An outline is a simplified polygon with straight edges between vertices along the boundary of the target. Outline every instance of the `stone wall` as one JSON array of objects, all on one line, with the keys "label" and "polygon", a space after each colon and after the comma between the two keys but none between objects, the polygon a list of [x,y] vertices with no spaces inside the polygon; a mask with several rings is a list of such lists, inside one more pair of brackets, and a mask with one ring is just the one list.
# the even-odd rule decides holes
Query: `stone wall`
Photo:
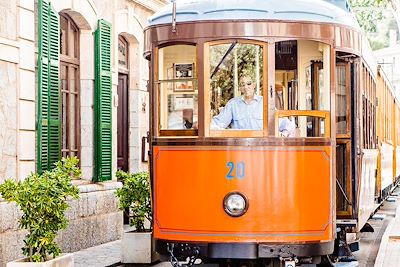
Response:
[{"label": "stone wall", "polygon": [[32,1],[22,0],[18,1],[14,0],[0,0],[0,117],[0,182],[7,178],[12,178],[17,180],[21,180],[34,170],[35,152],[35,65],[34,59],[35,57],[34,40],[34,6]]},{"label": "stone wall", "polygon": [[0,202],[0,260],[0,267],[4,267],[8,261],[18,258],[22,257],[21,247],[23,246],[23,240],[28,231],[24,230],[18,230],[18,221],[22,213],[19,210],[14,203],[9,203],[2,201],[4,202]]},{"label": "stone wall", "polygon": [[17,71],[16,64],[7,62],[0,62],[0,126],[0,183],[5,179],[11,177],[16,177],[16,169],[17,163],[16,159],[17,135],[17,106],[16,99],[17,101],[16,93],[16,73]]},{"label": "stone wall", "polygon": [[0,0],[0,37],[15,40],[17,36],[17,9],[16,0]]},{"label": "stone wall", "polygon": [[[105,182],[94,184],[86,183],[86,185],[80,185],[80,199],[71,201],[71,207],[66,214],[69,220],[69,226],[67,230],[61,232],[57,239],[65,252],[71,252],[120,239],[122,233],[123,225],[122,213],[118,208],[118,199],[114,194],[116,189],[123,185],[119,182]],[[84,181],[73,181],[82,183]]]}]

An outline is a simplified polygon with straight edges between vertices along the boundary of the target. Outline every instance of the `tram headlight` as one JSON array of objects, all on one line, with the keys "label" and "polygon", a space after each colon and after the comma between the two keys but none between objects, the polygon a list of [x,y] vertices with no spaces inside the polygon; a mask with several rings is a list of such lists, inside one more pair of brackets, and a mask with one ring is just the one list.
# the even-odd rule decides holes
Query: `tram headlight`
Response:
[{"label": "tram headlight", "polygon": [[233,217],[237,217],[241,216],[247,211],[248,207],[248,201],[246,197],[242,194],[238,192],[231,192],[225,196],[223,203],[224,209],[227,214]]}]

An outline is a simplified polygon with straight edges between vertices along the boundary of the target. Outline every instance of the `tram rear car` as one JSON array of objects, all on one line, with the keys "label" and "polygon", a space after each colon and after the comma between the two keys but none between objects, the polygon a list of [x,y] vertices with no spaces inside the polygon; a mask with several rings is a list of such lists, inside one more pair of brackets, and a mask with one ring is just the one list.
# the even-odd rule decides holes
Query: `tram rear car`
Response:
[{"label": "tram rear car", "polygon": [[381,66],[378,66],[377,77],[377,100],[378,104],[376,113],[377,121],[377,141],[379,149],[376,189],[376,197],[379,203],[386,198],[394,188],[397,183],[400,176],[400,127],[399,123],[400,119],[399,113],[400,107],[399,101],[397,100],[393,89]]},{"label": "tram rear car", "polygon": [[[371,158],[357,158],[357,137],[362,134],[362,110],[355,103],[361,99],[359,82],[354,79],[365,64],[366,71],[370,68],[361,57],[362,38],[355,20],[343,1],[341,8],[325,1],[254,1],[203,0],[199,1],[178,1],[175,14],[171,5],[154,15],[145,31],[145,54],[151,62],[150,88],[151,106],[150,126],[151,171],[154,212],[154,235],[157,251],[166,259],[201,258],[206,261],[243,259],[269,262],[276,259],[300,263],[318,263],[323,255],[333,254],[336,234],[336,215],[341,216],[345,236],[347,227],[358,229],[365,219],[360,219],[360,211],[364,206],[360,194],[364,194],[367,202],[374,199],[375,185],[366,183],[362,191],[359,186],[369,179],[374,179],[371,169],[376,170],[377,152],[371,152]],[[242,77],[250,77],[262,108],[260,112],[234,114],[230,125],[225,128],[215,124],[215,120],[232,99],[240,101],[246,85],[242,83]],[[236,122],[250,119],[260,124],[259,128],[238,129]],[[282,127],[284,121],[295,126],[288,130]],[[371,117],[368,125],[376,124]]]}]

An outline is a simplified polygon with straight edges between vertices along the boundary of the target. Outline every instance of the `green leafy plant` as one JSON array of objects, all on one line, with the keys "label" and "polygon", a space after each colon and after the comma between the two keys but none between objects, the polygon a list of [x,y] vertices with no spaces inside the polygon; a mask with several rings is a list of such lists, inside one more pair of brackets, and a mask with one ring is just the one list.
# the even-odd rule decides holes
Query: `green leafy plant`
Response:
[{"label": "green leafy plant", "polygon": [[352,7],[358,21],[361,27],[364,31],[371,32],[377,32],[377,22],[383,20],[383,10],[394,0],[350,0],[349,3]]},{"label": "green leafy plant", "polygon": [[116,195],[119,199],[119,209],[125,212],[129,212],[133,215],[129,217],[130,225],[135,227],[136,231],[141,232],[146,231],[145,226],[145,220],[152,221],[152,214],[150,196],[150,191],[149,172],[140,172],[133,174],[128,173],[123,171],[117,171],[116,175],[118,180],[123,181],[123,187],[116,190]]},{"label": "green leafy plant", "polygon": [[60,254],[60,249],[57,245],[54,240],[58,231],[67,228],[68,222],[64,214],[68,207],[67,198],[71,197],[75,199],[79,198],[79,189],[71,184],[71,176],[80,177],[80,170],[77,166],[79,160],[75,157],[70,158],[64,158],[55,164],[55,168],[49,171],[46,171],[41,174],[33,173],[24,180],[17,182],[10,180],[6,180],[0,187],[0,193],[7,202],[15,201],[23,213],[19,223],[20,229],[27,229],[28,233],[24,240],[23,254],[29,257],[30,261],[37,262],[48,261],[50,254],[54,258]]}]

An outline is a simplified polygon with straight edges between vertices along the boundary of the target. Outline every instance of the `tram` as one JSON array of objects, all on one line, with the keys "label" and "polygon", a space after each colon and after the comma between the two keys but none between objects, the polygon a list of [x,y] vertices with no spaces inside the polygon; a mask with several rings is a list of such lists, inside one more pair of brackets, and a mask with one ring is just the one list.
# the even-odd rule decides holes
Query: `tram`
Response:
[{"label": "tram", "polygon": [[400,105],[399,100],[395,97],[395,93],[382,68],[378,65],[377,76],[377,93],[376,91],[378,104],[376,111],[377,121],[377,131],[376,135],[379,152],[376,182],[376,194],[377,202],[379,203],[389,195],[395,185],[398,184],[400,176]]},{"label": "tram", "polygon": [[[156,249],[163,260],[170,260],[174,266],[179,266],[179,261],[189,257],[189,266],[199,257],[204,262],[233,266],[247,263],[274,266],[300,266],[304,264],[328,264],[342,257],[351,257],[348,251],[357,249],[357,242],[348,242],[347,234],[360,232],[377,205],[394,186],[399,173],[399,141],[399,106],[387,82],[374,63],[371,51],[346,1],[338,0],[327,1],[303,0],[285,1],[182,0],[170,4],[150,18],[149,25],[145,30],[145,56],[150,62],[149,90],[151,103],[150,118],[150,168],[154,219],[153,228]],[[377,86],[385,87],[385,94]]]}]

